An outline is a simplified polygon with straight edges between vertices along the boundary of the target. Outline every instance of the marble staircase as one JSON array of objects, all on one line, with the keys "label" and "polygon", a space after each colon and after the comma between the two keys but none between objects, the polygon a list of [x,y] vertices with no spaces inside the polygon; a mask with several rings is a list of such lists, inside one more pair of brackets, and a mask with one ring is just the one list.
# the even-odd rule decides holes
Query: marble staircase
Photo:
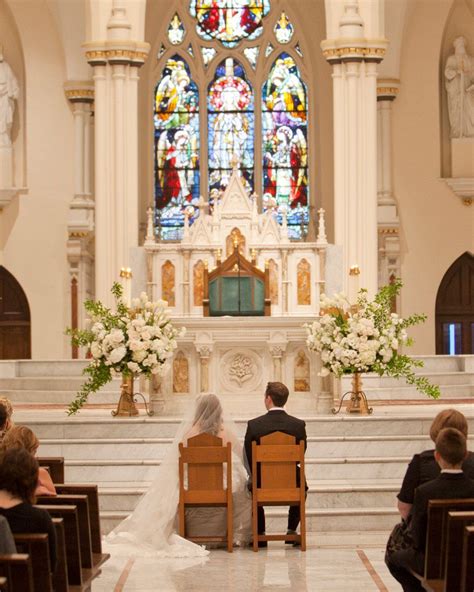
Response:
[{"label": "marble staircase", "polygon": [[[423,413],[397,414],[392,405],[390,413],[361,418],[342,415],[337,417],[305,415],[309,443],[306,458],[306,470],[309,487],[307,506],[309,530],[313,532],[340,531],[388,531],[398,519],[395,497],[412,454],[430,447],[429,428],[435,411]],[[167,447],[170,443],[180,420],[174,417],[114,419],[104,409],[101,413],[87,410],[74,418],[67,418],[62,412],[56,411],[53,417],[43,418],[41,412],[18,412],[20,421],[28,424],[41,439],[40,455],[61,455],[65,457],[66,480],[70,482],[98,482],[100,490],[101,517],[104,532],[108,531],[133,510],[139,498],[155,475]],[[269,512],[269,529],[283,527],[285,510],[277,508]],[[243,437],[247,417],[240,417],[235,420],[239,435]],[[466,406],[469,412],[470,431],[474,434],[474,409]],[[470,448],[474,449],[474,438],[470,437]]]}]

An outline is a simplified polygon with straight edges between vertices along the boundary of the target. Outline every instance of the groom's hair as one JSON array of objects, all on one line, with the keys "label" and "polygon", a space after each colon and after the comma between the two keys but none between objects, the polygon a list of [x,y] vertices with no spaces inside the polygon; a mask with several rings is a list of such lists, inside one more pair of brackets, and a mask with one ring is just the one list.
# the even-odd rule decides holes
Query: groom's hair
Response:
[{"label": "groom's hair", "polygon": [[286,403],[289,395],[289,391],[287,387],[283,383],[279,382],[268,382],[265,393],[266,396],[270,397],[274,405],[278,407],[283,407]]}]

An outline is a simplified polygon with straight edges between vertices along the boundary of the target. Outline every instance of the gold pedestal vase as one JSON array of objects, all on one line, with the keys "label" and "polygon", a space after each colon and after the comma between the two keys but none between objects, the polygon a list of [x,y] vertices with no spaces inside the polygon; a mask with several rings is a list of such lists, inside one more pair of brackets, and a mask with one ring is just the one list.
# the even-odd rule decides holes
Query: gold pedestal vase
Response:
[{"label": "gold pedestal vase", "polygon": [[142,396],[145,406],[145,411],[148,416],[152,416],[154,412],[149,411],[145,397],[140,393],[134,393],[134,376],[127,374],[128,375],[123,374],[122,377],[121,390],[121,394],[117,408],[111,412],[112,416],[117,417],[130,417],[139,415],[139,411],[135,403],[136,403],[135,396]]},{"label": "gold pedestal vase", "polygon": [[346,407],[346,411],[347,413],[363,415],[369,415],[373,413],[373,408],[369,407],[366,395],[362,390],[362,384],[361,373],[354,373],[352,377],[352,389],[344,394],[342,397],[338,408],[332,408],[332,414],[338,414],[342,407],[345,398],[350,396],[349,401]]}]

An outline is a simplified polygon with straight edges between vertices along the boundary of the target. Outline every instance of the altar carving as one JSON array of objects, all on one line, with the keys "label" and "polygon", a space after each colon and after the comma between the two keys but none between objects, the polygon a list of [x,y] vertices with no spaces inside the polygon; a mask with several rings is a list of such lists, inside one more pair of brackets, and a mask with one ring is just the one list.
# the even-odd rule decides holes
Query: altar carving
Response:
[{"label": "altar carving", "polygon": [[[267,381],[280,380],[286,383],[291,391],[306,397],[315,392],[311,377],[317,374],[313,359],[305,353],[305,331],[302,324],[312,321],[319,313],[319,296],[325,289],[325,269],[331,262],[326,239],[323,210],[318,210],[318,236],[316,241],[290,241],[285,216],[279,220],[274,210],[259,211],[257,196],[248,195],[236,169],[234,170],[226,190],[213,195],[211,205],[203,197],[199,203],[199,214],[192,223],[186,218],[182,241],[157,243],[150,232],[143,248],[148,262],[143,268],[148,270],[142,290],[148,288],[151,298],[167,298],[174,322],[186,326],[186,334],[182,339],[163,387],[175,401],[188,392],[190,396],[207,392],[215,392],[222,396],[243,395],[262,396]],[[265,316],[235,316],[235,311],[222,309],[222,316],[206,316],[211,301],[210,288],[213,279],[239,279],[239,274],[263,282]],[[224,287],[215,285],[216,292]],[[141,289],[134,286],[134,293]]]}]

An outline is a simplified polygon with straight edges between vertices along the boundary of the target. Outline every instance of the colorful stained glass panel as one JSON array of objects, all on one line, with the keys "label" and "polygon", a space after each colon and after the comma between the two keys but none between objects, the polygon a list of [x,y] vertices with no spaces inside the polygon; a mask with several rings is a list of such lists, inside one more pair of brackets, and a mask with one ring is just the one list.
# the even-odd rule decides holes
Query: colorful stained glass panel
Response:
[{"label": "colorful stained glass panel", "polygon": [[254,98],[253,93],[242,66],[231,58],[228,58],[216,68],[216,74],[208,89],[208,142],[209,164],[209,183],[210,195],[227,186],[234,166],[240,171],[246,188],[250,193],[253,189],[254,143]]},{"label": "colorful stained glass panel", "polygon": [[191,223],[199,213],[198,207],[199,193],[199,96],[197,85],[192,81],[189,69],[185,61],[179,55],[173,55],[166,63],[160,80],[155,89],[154,127],[155,169],[155,188],[156,222],[160,238],[164,240],[177,240],[181,238],[184,221],[184,212],[188,212]]},{"label": "colorful stained glass panel", "polygon": [[163,56],[166,50],[166,48],[162,43],[158,52],[157,57],[159,59]]},{"label": "colorful stained glass panel", "polygon": [[201,47],[201,51],[204,64],[207,68],[208,65],[213,59],[217,53],[217,50],[213,48],[203,47]]},{"label": "colorful stained glass panel", "polygon": [[288,53],[282,53],[274,63],[262,92],[263,188],[263,201],[265,209],[276,206],[276,212],[280,222],[286,210],[289,237],[293,239],[305,238],[309,219],[308,206],[308,164],[307,141],[307,96],[306,89],[294,60]]},{"label": "colorful stained glass panel", "polygon": [[267,57],[273,52],[274,48],[274,46],[270,43],[269,42],[265,50],[265,57]]},{"label": "colorful stained glass panel", "polygon": [[275,23],[274,31],[277,41],[282,44],[286,44],[290,42],[293,36],[294,32],[294,28],[287,16],[285,12],[282,12],[280,17],[276,24]]},{"label": "colorful stained glass panel", "polygon": [[259,47],[248,47],[243,50],[243,52],[245,56],[251,65],[254,70],[256,67],[258,57],[259,53]]},{"label": "colorful stained glass panel", "polygon": [[196,31],[205,40],[218,40],[228,47],[234,47],[241,39],[255,39],[263,32],[263,19],[268,13],[270,9],[270,0],[190,0],[190,14],[197,19]]},{"label": "colorful stained glass panel", "polygon": [[168,29],[168,39],[173,45],[177,45],[181,44],[184,38],[185,34],[185,29],[183,24],[178,14],[176,12],[170,22]]}]

